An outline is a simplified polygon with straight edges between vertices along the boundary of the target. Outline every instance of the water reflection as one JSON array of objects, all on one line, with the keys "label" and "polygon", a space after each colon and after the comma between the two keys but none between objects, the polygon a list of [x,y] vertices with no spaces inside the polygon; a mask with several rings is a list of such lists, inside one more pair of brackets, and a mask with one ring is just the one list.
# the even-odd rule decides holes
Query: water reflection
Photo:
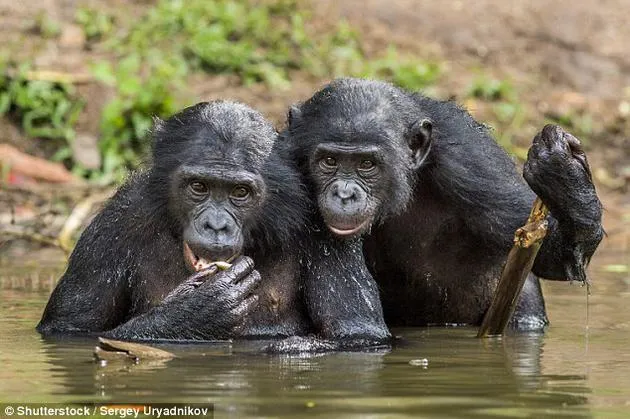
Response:
[{"label": "water reflection", "polygon": [[544,289],[552,325],[545,335],[517,335],[500,340],[474,339],[474,329],[403,329],[394,331],[407,338],[388,353],[348,353],[295,357],[270,356],[257,353],[257,344],[166,346],[179,356],[167,363],[111,364],[101,368],[91,359],[95,340],[67,340],[45,341],[33,330],[50,292],[30,276],[3,277],[0,271],[0,400],[5,401],[89,401],[162,402],[166,401],[216,403],[217,417],[265,416],[282,417],[537,417],[625,417],[630,401],[630,352],[626,349],[630,338],[630,282],[627,275],[594,274],[589,320],[587,316],[585,289],[561,283],[544,283]]},{"label": "water reflection", "polygon": [[[347,416],[373,414],[425,415],[429,417],[445,417],[462,416],[473,417],[534,415],[538,417],[554,417],[565,414],[575,417],[591,417],[587,406],[589,390],[582,375],[541,375],[541,361],[545,340],[541,335],[514,336],[501,340],[479,340],[474,338],[475,329],[408,329],[396,331],[406,336],[406,341],[390,352],[378,353],[345,353],[304,356],[272,356],[257,354],[257,347],[250,344],[216,345],[164,346],[179,356],[167,363],[134,365],[113,362],[102,368],[90,360],[93,341],[62,341],[42,343],[48,368],[64,386],[59,394],[74,395],[77,400],[106,400],[124,402],[188,401],[216,403],[217,416],[295,416],[331,414]],[[412,361],[427,358],[428,366]]]}]

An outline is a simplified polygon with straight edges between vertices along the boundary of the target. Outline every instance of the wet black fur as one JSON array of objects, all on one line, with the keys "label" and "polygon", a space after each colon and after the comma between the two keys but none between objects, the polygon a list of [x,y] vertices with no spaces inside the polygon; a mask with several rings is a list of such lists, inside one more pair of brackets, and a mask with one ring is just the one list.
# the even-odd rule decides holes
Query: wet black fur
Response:
[{"label": "wet black fur", "polygon": [[[269,348],[273,352],[294,352],[357,349],[387,341],[390,335],[384,323],[377,287],[367,270],[360,247],[341,251],[343,262],[326,250],[328,237],[317,230],[301,178],[284,147],[277,147],[276,132],[260,114],[242,105],[228,102],[195,104],[165,121],[157,120],[153,131],[153,160],[146,170],[132,175],[83,233],[70,259],[67,270],[53,293],[37,328],[43,335],[96,334],[127,340],[175,340],[303,336],[313,333],[317,336],[294,339]],[[235,301],[244,297],[237,289],[204,287],[215,282],[213,277],[198,288],[163,302],[165,296],[190,277],[183,260],[181,215],[177,200],[171,199],[169,185],[172,174],[182,163],[202,163],[218,156],[228,157],[242,168],[258,173],[265,182],[265,198],[256,212],[242,223],[245,239],[244,254],[251,257],[262,279],[254,293],[258,299],[252,310],[239,311]],[[322,322],[317,315],[320,300],[340,301],[330,321]],[[304,279],[314,275],[322,280],[304,296]]]},{"label": "wet black fur", "polygon": [[[517,172],[513,161],[492,138],[486,128],[453,102],[437,100],[403,90],[383,82],[353,79],[340,79],[333,82],[290,111],[288,128],[283,134],[303,172],[309,178],[306,162],[314,147],[323,142],[373,142],[394,156],[398,163],[383,169],[388,176],[387,190],[390,198],[384,205],[364,244],[366,258],[380,288],[387,325],[392,326],[456,323],[479,324],[489,304],[493,289],[512,243],[514,231],[525,222],[536,196]],[[543,143],[534,143],[525,173],[528,181],[551,210],[550,230],[533,267],[534,275],[553,280],[584,280],[583,269],[602,238],[601,207],[588,173],[560,152],[547,153]],[[530,276],[524,288],[514,321],[516,327],[539,329],[548,323],[538,278]],[[408,141],[410,125],[425,117],[433,122],[432,144],[429,156],[416,172],[409,170]],[[310,181],[310,194],[315,192]]]},{"label": "wet black fur", "polygon": [[[131,176],[85,230],[71,255],[67,269],[53,293],[37,328],[43,335],[64,334],[82,334],[108,331],[106,336],[129,339],[211,339],[232,337],[235,333],[231,327],[243,322],[243,314],[222,313],[224,306],[220,298],[231,298],[228,291],[223,297],[200,294],[166,304],[159,304],[167,294],[190,275],[184,264],[182,253],[182,227],[172,212],[177,210],[177,202],[169,204],[169,179],[172,172],[184,161],[204,162],[205,157],[219,153],[236,153],[243,167],[262,176],[266,186],[266,198],[254,216],[244,221],[245,253],[255,260],[263,279],[256,293],[260,296],[259,308],[247,315],[245,328],[238,335],[287,336],[306,333],[312,329],[306,318],[299,289],[298,246],[305,223],[305,197],[298,173],[273,150],[276,134],[272,126],[258,113],[242,105],[228,102],[200,103],[186,109],[164,122],[157,120],[153,135],[154,140],[153,161],[146,169]],[[284,300],[279,313],[269,314],[267,299],[269,293],[281,294]]]}]

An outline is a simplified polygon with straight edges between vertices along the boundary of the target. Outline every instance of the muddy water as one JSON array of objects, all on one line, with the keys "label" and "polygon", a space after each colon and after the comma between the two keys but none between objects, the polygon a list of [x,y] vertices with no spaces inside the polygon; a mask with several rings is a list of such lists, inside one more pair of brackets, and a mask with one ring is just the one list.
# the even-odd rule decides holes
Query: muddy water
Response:
[{"label": "muddy water", "polygon": [[587,308],[586,288],[563,283],[545,283],[545,292],[552,325],[545,335],[510,336],[500,340],[477,340],[474,329],[419,328],[394,331],[406,337],[405,343],[386,353],[345,353],[300,357],[258,355],[242,345],[215,345],[167,346],[180,357],[167,363],[99,366],[92,361],[93,340],[44,342],[33,329],[40,315],[60,267],[31,269],[2,268],[0,272],[0,402],[84,401],[151,402],[169,401],[215,403],[217,417],[265,416],[278,417],[539,417],[630,417],[630,273],[605,273],[605,265],[630,260],[628,252],[609,252],[598,257],[598,264],[590,268],[594,284]]}]

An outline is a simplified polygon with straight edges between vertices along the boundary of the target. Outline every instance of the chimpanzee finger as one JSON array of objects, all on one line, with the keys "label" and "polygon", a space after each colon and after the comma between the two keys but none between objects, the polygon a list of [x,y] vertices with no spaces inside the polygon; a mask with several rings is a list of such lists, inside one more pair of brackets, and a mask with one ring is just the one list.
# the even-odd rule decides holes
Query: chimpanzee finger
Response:
[{"label": "chimpanzee finger", "polygon": [[582,166],[588,177],[588,178],[592,183],[592,176],[589,164],[581,143],[576,137],[569,133],[565,132],[564,138],[567,142],[571,153],[573,158],[579,162]]},{"label": "chimpanzee finger", "polygon": [[251,295],[239,304],[238,306],[231,310],[231,312],[234,316],[239,317],[246,315],[248,313],[257,305],[259,298],[257,295]]},{"label": "chimpanzee finger", "polygon": [[242,279],[246,277],[253,272],[254,268],[254,262],[250,257],[242,256],[237,259],[229,270],[225,271],[226,277],[228,277],[231,283],[237,283]]},{"label": "chimpanzee finger", "polygon": [[[169,292],[165,298],[163,299],[162,304],[167,303],[177,298],[191,293],[203,283],[207,278],[206,278],[197,274],[193,275]],[[208,273],[205,274],[208,275]]]},{"label": "chimpanzee finger", "polygon": [[243,295],[247,295],[251,293],[261,281],[261,276],[258,271],[254,270],[244,279],[236,284],[240,294]]},{"label": "chimpanzee finger", "polygon": [[539,131],[535,136],[532,141],[532,146],[534,146],[530,148],[529,152],[532,153],[534,148],[540,146],[541,141],[541,134]]},{"label": "chimpanzee finger", "polygon": [[574,136],[559,126],[549,124],[543,128],[541,135],[547,147],[550,151],[560,153],[568,157],[573,159],[580,164],[588,177],[589,181],[592,181],[592,176],[588,162],[580,141]]},{"label": "chimpanzee finger", "polygon": [[567,133],[560,127],[556,125],[551,124],[547,124],[542,130],[540,134],[540,142],[542,142],[549,152],[554,151],[558,153],[564,153],[569,154],[570,152],[569,144],[565,140],[565,136]]},{"label": "chimpanzee finger", "polygon": [[234,264],[228,270],[224,271],[219,271],[216,275],[216,281],[206,281],[204,285],[209,283],[216,283],[235,284],[241,279],[247,276],[252,272],[254,268],[254,262],[250,257],[242,256],[235,260]]}]

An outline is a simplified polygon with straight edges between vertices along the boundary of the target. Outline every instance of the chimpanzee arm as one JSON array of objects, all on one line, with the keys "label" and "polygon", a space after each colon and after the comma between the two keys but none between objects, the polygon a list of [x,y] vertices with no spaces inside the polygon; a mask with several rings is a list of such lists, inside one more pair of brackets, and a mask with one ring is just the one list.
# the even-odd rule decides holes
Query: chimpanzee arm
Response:
[{"label": "chimpanzee arm", "polygon": [[489,134],[487,129],[476,121],[465,111],[452,102],[439,102],[418,95],[417,100],[422,108],[428,110],[435,127],[432,151],[426,168],[420,168],[420,182],[429,182],[434,191],[462,216],[464,224],[479,240],[479,246],[488,245],[490,253],[499,248],[509,252],[515,230],[525,223],[535,198],[534,191],[550,209],[549,230],[535,261],[533,272],[543,278],[557,280],[584,280],[584,269],[602,238],[601,205],[595,192],[586,158],[579,148],[579,141],[558,127],[548,126],[537,136],[530,150],[524,174],[530,188],[522,182],[511,159]]},{"label": "chimpanzee arm", "polygon": [[232,338],[239,331],[250,309],[255,305],[258,297],[251,293],[261,280],[259,273],[253,269],[253,261],[247,257],[240,257],[229,270],[218,272],[206,280],[196,289],[169,297],[161,304],[115,328],[102,334],[102,336],[126,340],[207,340]]},{"label": "chimpanzee arm", "polygon": [[558,126],[547,125],[535,138],[528,154],[528,159],[524,168],[524,176],[530,186],[550,210],[549,233],[542,245],[532,270],[537,276],[554,280],[576,280],[582,282],[586,281],[585,268],[603,236],[603,231],[601,223],[602,208],[593,185],[589,166],[585,155],[578,140]]},{"label": "chimpanzee arm", "polygon": [[60,335],[98,335],[125,340],[184,339],[223,339],[232,337],[237,333],[246,315],[256,302],[256,297],[250,293],[260,281],[260,275],[253,268],[253,261],[249,258],[242,258],[228,271],[220,271],[191,292],[176,296],[165,303],[155,307],[125,322],[124,317],[129,316],[130,298],[126,291],[129,287],[123,284],[129,279],[119,278],[117,284],[114,270],[104,271],[103,275],[112,274],[109,285],[105,280],[92,282],[76,279],[81,270],[74,269],[72,261],[66,274],[62,279],[52,295],[37,329],[43,336]]},{"label": "chimpanzee arm", "polygon": [[[259,280],[260,276],[253,269],[253,262],[248,258],[244,258],[229,271],[219,273],[193,293],[180,296],[167,304],[161,305],[130,319],[135,303],[132,290],[142,286],[152,286],[152,281],[138,277],[138,262],[134,259],[141,250],[130,241],[130,236],[125,236],[125,230],[135,232],[132,236],[140,235],[137,229],[124,227],[135,223],[124,210],[125,194],[124,190],[99,214],[81,236],[70,258],[67,270],[51,295],[37,330],[43,335],[89,335],[108,331],[104,335],[122,339],[195,339],[201,337],[208,339],[224,338],[234,333],[253,302],[250,296],[251,289]],[[139,241],[149,241],[150,237],[139,237]]]},{"label": "chimpanzee arm", "polygon": [[75,273],[65,275],[52,294],[37,328],[38,332],[45,336],[52,335],[82,335],[109,329],[120,323],[128,311],[129,303],[126,287],[121,287],[113,285],[100,288],[98,283],[94,284],[85,281],[75,280]]},{"label": "chimpanzee arm", "polygon": [[368,270],[364,259],[361,240],[340,240],[331,237],[327,231],[317,233],[304,248],[303,267],[304,294],[308,312],[319,337],[337,342],[344,348],[363,347],[386,342],[392,337],[385,323],[377,284]]},{"label": "chimpanzee arm", "polygon": [[306,307],[317,335],[305,337],[297,336],[278,341],[265,348],[266,353],[298,353],[377,349],[388,346],[392,337],[385,323],[377,285],[367,268],[363,255],[362,240],[358,239],[344,241],[332,238],[326,231],[314,233],[308,243],[304,244],[302,254],[302,274]]},{"label": "chimpanzee arm", "polygon": [[124,191],[119,193],[83,232],[69,260],[67,269],[52,293],[37,329],[42,335],[65,334],[86,334],[110,329],[121,323],[128,314],[131,306],[129,281],[131,280],[132,254],[117,244],[115,238],[119,238],[125,227],[113,222],[118,217],[123,218],[120,202],[124,200]]}]

